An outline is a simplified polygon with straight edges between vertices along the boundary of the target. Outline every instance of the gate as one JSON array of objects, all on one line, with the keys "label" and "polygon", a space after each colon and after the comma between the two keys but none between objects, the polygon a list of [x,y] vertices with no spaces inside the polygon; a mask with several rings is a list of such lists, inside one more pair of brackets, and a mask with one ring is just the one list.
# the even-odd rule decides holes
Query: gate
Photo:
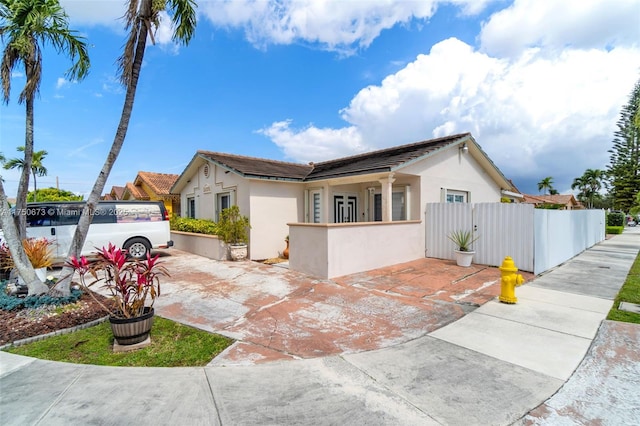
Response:
[{"label": "gate", "polygon": [[426,256],[445,259],[454,259],[453,250],[455,246],[448,238],[449,233],[458,230],[471,230],[478,239],[471,247],[476,251],[473,263],[496,266],[500,266],[505,256],[511,256],[519,269],[534,272],[534,206],[529,204],[485,203],[474,204],[468,203],[428,203],[425,210]]}]

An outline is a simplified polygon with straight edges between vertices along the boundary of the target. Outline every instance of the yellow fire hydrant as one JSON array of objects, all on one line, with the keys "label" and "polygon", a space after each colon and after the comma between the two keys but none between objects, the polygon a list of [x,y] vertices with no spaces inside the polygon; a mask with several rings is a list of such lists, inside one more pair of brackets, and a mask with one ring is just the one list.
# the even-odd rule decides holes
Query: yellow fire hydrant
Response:
[{"label": "yellow fire hydrant", "polygon": [[506,256],[500,268],[501,274],[501,293],[499,297],[500,302],[511,304],[517,303],[517,298],[515,295],[515,287],[523,284],[524,280],[522,275],[516,273],[518,270],[514,263],[513,259],[509,256]]}]

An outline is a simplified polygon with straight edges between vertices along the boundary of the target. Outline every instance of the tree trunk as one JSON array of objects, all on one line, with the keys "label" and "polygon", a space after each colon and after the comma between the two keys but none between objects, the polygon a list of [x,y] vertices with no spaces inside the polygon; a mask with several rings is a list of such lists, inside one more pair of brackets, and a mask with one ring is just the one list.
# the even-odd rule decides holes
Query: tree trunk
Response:
[{"label": "tree trunk", "polygon": [[[31,173],[34,139],[33,129],[34,121],[34,100],[32,96],[26,98],[26,124],[25,139],[24,162],[19,183],[18,190],[16,196],[16,215],[15,217],[18,235],[20,241],[26,238],[26,200],[28,192],[29,178]],[[29,75],[28,70],[26,75]]]},{"label": "tree trunk", "polygon": [[36,174],[34,171],[33,175],[34,179],[34,202],[37,202],[37,187],[36,178]]},{"label": "tree trunk", "polygon": [[[140,26],[131,74],[119,123],[115,137],[104,164],[97,178],[81,215],[73,237],[67,257],[79,257],[87,235],[97,204],[104,189],[107,179],[124,143],[133,108],[139,76],[144,56],[149,29],[148,27],[149,21],[142,19]],[[70,294],[70,286],[73,269],[65,266],[61,273],[61,278],[57,283],[54,289],[65,295]],[[152,0],[144,0],[141,4],[140,16],[147,17],[151,16]]]},{"label": "tree trunk", "polygon": [[9,208],[7,199],[1,179],[0,180],[0,223],[2,227],[6,243],[9,248],[15,267],[25,283],[27,283],[29,295],[35,295],[47,293],[50,289],[36,277],[35,271],[25,253]]}]

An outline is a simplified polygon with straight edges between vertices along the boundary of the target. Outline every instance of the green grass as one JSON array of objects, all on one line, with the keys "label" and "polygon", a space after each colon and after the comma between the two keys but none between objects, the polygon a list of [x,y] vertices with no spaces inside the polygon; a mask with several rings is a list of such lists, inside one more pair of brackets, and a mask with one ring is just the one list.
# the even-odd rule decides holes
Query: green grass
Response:
[{"label": "green grass", "polygon": [[151,332],[151,345],[133,352],[113,353],[113,335],[108,321],[86,329],[63,335],[56,336],[21,346],[6,349],[7,352],[37,358],[72,363],[114,366],[158,367],[204,366],[226,348],[232,344],[234,340],[156,316]]},{"label": "green grass", "polygon": [[621,301],[637,304],[640,304],[640,253],[636,258],[636,259],[629,272],[626,281],[615,299],[613,307],[608,314],[607,319],[612,320],[640,324],[640,314],[624,311],[617,309]]}]

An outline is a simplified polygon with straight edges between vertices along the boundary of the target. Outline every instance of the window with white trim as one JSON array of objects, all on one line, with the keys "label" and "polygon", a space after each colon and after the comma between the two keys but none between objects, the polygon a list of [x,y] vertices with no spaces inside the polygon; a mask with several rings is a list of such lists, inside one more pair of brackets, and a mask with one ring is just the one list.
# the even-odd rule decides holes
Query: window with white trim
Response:
[{"label": "window with white trim", "polygon": [[196,217],[195,206],[195,198],[193,197],[187,197],[187,211],[186,213],[188,218],[194,218]]},{"label": "window with white trim", "polygon": [[220,193],[216,194],[216,221],[220,221],[220,213],[225,209],[230,207],[231,205],[231,197],[230,193],[226,192],[228,193]]},{"label": "window with white trim", "polygon": [[318,189],[314,190],[308,190],[308,204],[307,221],[310,223],[321,223],[322,217],[322,189]]},{"label": "window with white trim", "polygon": [[446,196],[445,201],[448,203],[464,203],[468,202],[468,192],[463,191],[451,190],[447,189],[446,192]]}]

